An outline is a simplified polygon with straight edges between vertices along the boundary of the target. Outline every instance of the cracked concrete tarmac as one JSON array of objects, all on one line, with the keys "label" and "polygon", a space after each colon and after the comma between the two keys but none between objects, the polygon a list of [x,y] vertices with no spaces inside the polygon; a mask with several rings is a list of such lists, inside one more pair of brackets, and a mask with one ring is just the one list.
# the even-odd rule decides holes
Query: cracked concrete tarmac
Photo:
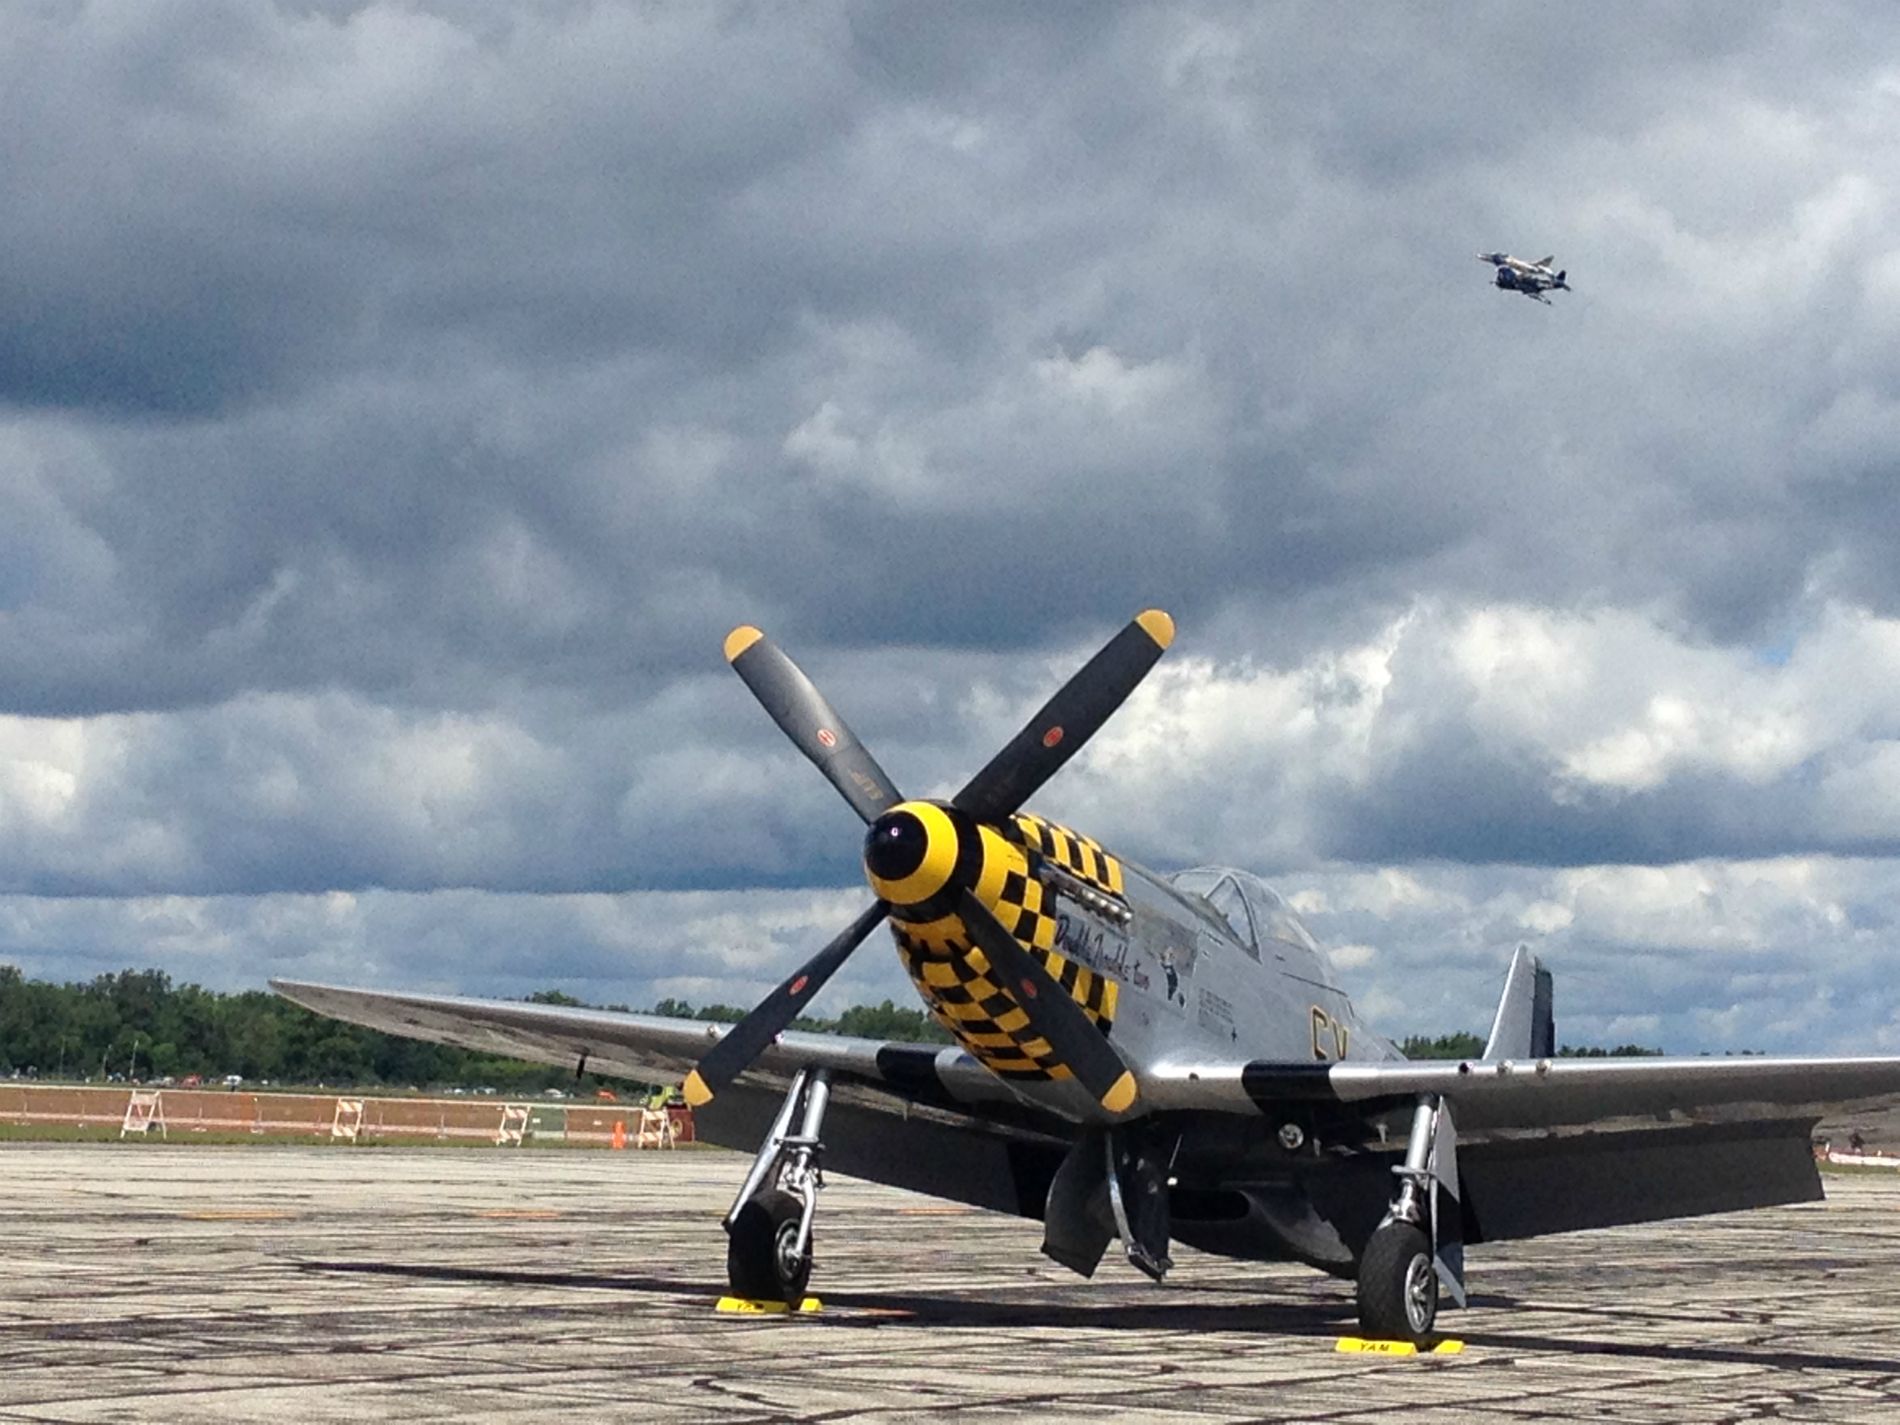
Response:
[{"label": "cracked concrete tarmac", "polygon": [[819,1209],[816,1317],[750,1320],[713,1314],[724,1285],[722,1214],[746,1166],[736,1154],[139,1145],[0,1146],[0,1422],[505,1419],[854,1422],[1123,1419],[1159,1422],[1593,1420],[1671,1422],[1900,1421],[1900,1178],[1829,1178],[1827,1203],[1473,1249],[1473,1308],[1440,1322],[1468,1343],[1462,1355],[1393,1360],[1334,1354],[1335,1338],[1352,1330],[1351,1287],[1300,1268],[1228,1262],[1183,1250],[1165,1288],[1115,1264],[1085,1283],[1039,1256],[1039,1227],[834,1176]]}]

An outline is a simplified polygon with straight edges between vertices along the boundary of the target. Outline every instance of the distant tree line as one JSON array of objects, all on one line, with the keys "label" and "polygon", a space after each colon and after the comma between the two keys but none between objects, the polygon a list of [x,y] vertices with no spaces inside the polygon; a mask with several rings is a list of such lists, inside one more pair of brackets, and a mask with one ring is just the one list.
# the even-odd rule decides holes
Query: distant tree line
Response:
[{"label": "distant tree line", "polygon": [[[87,1080],[200,1076],[210,1083],[236,1073],[252,1083],[346,1086],[490,1086],[507,1093],[573,1086],[574,1071],[407,1039],[321,1017],[268,991],[222,993],[191,984],[177,986],[156,968],[101,975],[87,983],[58,984],[25,978],[16,966],[0,965],[0,1074]],[[899,1008],[887,1000],[878,1006],[852,1006],[834,1020],[800,1020],[797,1027],[892,1040],[948,1040],[922,1010]],[[743,1012],[727,1006],[694,1007],[668,999],[647,1012],[721,1021],[735,1021]],[[582,1006],[574,997],[550,989],[529,997],[538,1003]]]},{"label": "distant tree line", "polygon": [[[1487,1041],[1474,1034],[1464,1031],[1435,1037],[1416,1035],[1406,1038],[1398,1046],[1407,1059],[1452,1060],[1478,1059],[1483,1056]],[[1558,1048],[1556,1058],[1578,1058],[1660,1056],[1665,1052],[1661,1049],[1629,1044],[1609,1049],[1565,1045]]]},{"label": "distant tree line", "polygon": [[[888,998],[876,1006],[862,1005],[848,1008],[835,1019],[797,1018],[792,1025],[797,1029],[875,1039],[910,1042],[951,1043],[951,1035],[921,1009],[895,1006]],[[648,1012],[658,1015],[736,1024],[749,1010],[724,1004],[714,1004],[695,1009],[689,1002],[664,998]]]}]

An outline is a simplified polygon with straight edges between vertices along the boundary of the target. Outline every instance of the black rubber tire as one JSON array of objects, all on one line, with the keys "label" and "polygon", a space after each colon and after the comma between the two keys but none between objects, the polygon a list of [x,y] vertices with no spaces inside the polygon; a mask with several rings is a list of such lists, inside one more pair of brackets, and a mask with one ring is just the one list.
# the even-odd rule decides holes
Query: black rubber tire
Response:
[{"label": "black rubber tire", "polygon": [[728,1235],[728,1279],[734,1296],[750,1300],[783,1301],[796,1307],[804,1298],[813,1263],[811,1244],[795,1263],[786,1249],[794,1239],[803,1213],[803,1204],[790,1193],[774,1188],[752,1197],[739,1212]]},{"label": "black rubber tire", "polygon": [[1435,1322],[1438,1296],[1438,1283],[1426,1234],[1415,1225],[1394,1221],[1374,1233],[1362,1257],[1358,1273],[1357,1300],[1361,1334],[1368,1339],[1406,1341],[1426,1345]]}]

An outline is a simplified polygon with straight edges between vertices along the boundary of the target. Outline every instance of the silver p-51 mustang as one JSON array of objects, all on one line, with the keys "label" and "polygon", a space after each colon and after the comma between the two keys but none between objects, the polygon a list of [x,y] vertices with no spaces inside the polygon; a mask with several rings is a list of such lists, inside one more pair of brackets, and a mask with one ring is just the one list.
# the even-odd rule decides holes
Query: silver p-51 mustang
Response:
[{"label": "silver p-51 mustang", "polygon": [[[649,1082],[683,1078],[702,1139],[758,1150],[727,1217],[729,1282],[738,1296],[799,1301],[809,1279],[820,1167],[1044,1222],[1046,1255],[1088,1277],[1115,1240],[1130,1264],[1160,1281],[1175,1241],[1238,1259],[1298,1261],[1356,1282],[1361,1329],[1371,1337],[1425,1341],[1442,1295],[1462,1305],[1466,1245],[1820,1198],[1809,1134],[1823,1107],[1900,1093],[1900,1058],[1556,1058],[1550,974],[1523,948],[1511,962],[1482,1059],[1413,1063],[1362,1023],[1320,949],[1284,900],[1248,873],[1211,867],[1158,876],[1022,806],[1108,719],[1173,640],[1172,620],[1153,609],[1134,618],[953,798],[909,801],[800,670],[755,628],[735,629],[725,654],[770,714],[867,824],[862,860],[872,899],[862,913],[736,1026],[568,1007],[272,981],[278,992],[316,1011],[390,1032]],[[877,1042],[787,1029],[841,963],[885,920],[923,1003],[956,1040],[948,1046]]]},{"label": "silver p-51 mustang", "polygon": [[1551,305],[1544,293],[1553,290],[1570,290],[1565,270],[1553,270],[1554,255],[1531,262],[1501,252],[1479,253],[1478,258],[1495,266],[1495,284],[1499,289],[1517,292],[1547,305]]}]

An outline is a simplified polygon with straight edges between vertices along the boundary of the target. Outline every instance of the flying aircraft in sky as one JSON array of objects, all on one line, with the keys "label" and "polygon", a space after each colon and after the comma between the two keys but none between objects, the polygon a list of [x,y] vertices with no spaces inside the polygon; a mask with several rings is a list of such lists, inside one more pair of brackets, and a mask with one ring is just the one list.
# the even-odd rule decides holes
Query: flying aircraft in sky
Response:
[{"label": "flying aircraft in sky", "polygon": [[[810,1279],[820,1167],[1044,1222],[1043,1253],[1087,1277],[1116,1240],[1129,1264],[1161,1281],[1175,1241],[1237,1259],[1301,1262],[1355,1283],[1361,1330],[1376,1338],[1428,1341],[1442,1295],[1463,1305],[1466,1245],[1820,1198],[1809,1133],[1824,1107],[1900,1093],[1900,1058],[1556,1058],[1551,974],[1523,947],[1509,964],[1483,1057],[1465,1062],[1410,1062],[1362,1021],[1319,947],[1284,899],[1248,873],[1211,866],[1160,876],[1023,807],[1120,705],[1173,640],[1172,620],[1153,609],[1136,616],[949,800],[908,800],[805,675],[754,627],[733,631],[725,655],[772,717],[867,825],[862,860],[872,900],[856,918],[735,1026],[591,1009],[273,981],[276,991],[317,1012],[394,1033],[651,1083],[683,1078],[700,1139],[757,1151],[727,1216],[729,1283],[737,1296],[798,1303]],[[848,956],[886,920],[903,966],[952,1045],[897,1043],[802,1032],[789,1027]]]},{"label": "flying aircraft in sky", "polygon": [[1495,266],[1495,285],[1500,289],[1519,292],[1546,305],[1551,305],[1544,293],[1551,290],[1570,290],[1565,270],[1553,270],[1554,254],[1532,262],[1517,258],[1503,252],[1479,253],[1478,258]]}]

